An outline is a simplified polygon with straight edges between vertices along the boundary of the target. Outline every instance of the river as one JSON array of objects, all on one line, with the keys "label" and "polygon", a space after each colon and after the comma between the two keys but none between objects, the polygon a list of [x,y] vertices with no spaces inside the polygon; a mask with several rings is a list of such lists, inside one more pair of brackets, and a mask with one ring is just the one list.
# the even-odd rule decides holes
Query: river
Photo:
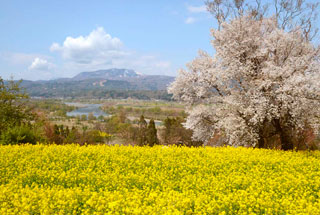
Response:
[{"label": "river", "polygon": [[70,112],[67,112],[67,116],[71,116],[84,115],[88,116],[91,112],[95,117],[104,116],[108,116],[110,115],[106,113],[101,110],[100,107],[103,105],[101,104],[88,104],[72,102],[66,102],[65,104],[72,106],[78,107],[79,108]]},{"label": "river", "polygon": [[[104,116],[110,116],[110,114],[108,114],[102,111],[100,108],[103,105],[101,104],[88,104],[73,102],[65,102],[65,104],[79,108],[70,112],[67,112],[67,116],[71,116],[84,115],[88,116],[91,112],[95,117]],[[160,126],[164,123],[162,121],[156,120],[155,119],[155,124],[156,126]],[[128,116],[128,119],[133,120],[139,120],[139,117],[136,117]],[[147,122],[151,121],[149,120],[151,119],[146,119]]]}]

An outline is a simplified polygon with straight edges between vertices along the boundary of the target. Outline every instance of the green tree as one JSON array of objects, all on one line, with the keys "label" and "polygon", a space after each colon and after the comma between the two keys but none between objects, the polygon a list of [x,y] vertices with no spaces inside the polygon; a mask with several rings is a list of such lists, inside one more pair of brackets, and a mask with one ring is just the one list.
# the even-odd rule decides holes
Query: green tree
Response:
[{"label": "green tree", "polygon": [[123,109],[122,108],[118,114],[117,114],[121,123],[125,123],[126,119],[127,119],[127,115],[125,110]]},{"label": "green tree", "polygon": [[88,119],[86,114],[82,114],[81,117],[81,121],[86,121]]},{"label": "green tree", "polygon": [[141,115],[140,118],[138,125],[139,125],[138,138],[138,144],[139,146],[143,146],[147,144],[147,139],[146,135],[147,129],[147,123],[143,115]]},{"label": "green tree", "polygon": [[90,114],[89,112],[87,119],[90,121],[96,120],[96,118],[92,112]]},{"label": "green tree", "polygon": [[68,143],[79,143],[80,135],[80,134],[77,128],[73,126],[71,130],[70,129],[67,138],[66,136],[65,142]]},{"label": "green tree", "polygon": [[148,126],[146,133],[146,139],[149,146],[153,146],[159,144],[159,141],[157,137],[157,130],[155,126],[155,123],[153,119],[151,119]]},{"label": "green tree", "polygon": [[25,123],[29,122],[34,119],[34,115],[31,112],[30,108],[25,104],[28,100],[29,96],[27,94],[20,86],[21,80],[20,82],[16,82],[12,80],[5,82],[0,76],[0,134],[6,130],[15,126],[19,126]]},{"label": "green tree", "polygon": [[99,115],[97,119],[100,121],[104,121],[105,119],[103,115]]},{"label": "green tree", "polygon": [[192,131],[183,127],[184,119],[180,117],[172,118],[167,117],[164,121],[164,128],[161,136],[164,141],[165,144],[171,145],[175,145],[196,146],[200,146],[204,143],[200,141],[196,141],[192,140]]},{"label": "green tree", "polygon": [[65,138],[64,133],[64,129],[63,125],[56,125],[56,123],[53,127],[53,136],[48,138],[50,142],[51,141],[54,142],[56,144],[63,144]]}]

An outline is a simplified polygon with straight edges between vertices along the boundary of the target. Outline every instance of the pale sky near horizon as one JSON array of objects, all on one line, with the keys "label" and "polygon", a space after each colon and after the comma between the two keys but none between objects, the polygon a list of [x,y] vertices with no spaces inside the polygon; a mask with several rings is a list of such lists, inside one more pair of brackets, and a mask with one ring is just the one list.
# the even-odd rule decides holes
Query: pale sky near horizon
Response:
[{"label": "pale sky near horizon", "polygon": [[210,29],[214,27],[214,20],[206,10],[203,0],[189,0],[185,1],[175,0],[152,1],[140,0],[135,1],[123,0],[93,0],[89,1],[81,0],[56,0],[52,1],[30,0],[26,1],[12,0],[1,0],[0,5],[0,26],[2,30],[0,38],[0,77],[7,79],[11,77],[18,79],[41,80],[62,77],[71,77],[80,72],[112,68],[122,68],[133,69],[137,72],[145,74],[161,74],[173,76],[177,74],[177,70],[196,57],[199,49],[208,51],[211,55],[214,51],[210,44]]}]

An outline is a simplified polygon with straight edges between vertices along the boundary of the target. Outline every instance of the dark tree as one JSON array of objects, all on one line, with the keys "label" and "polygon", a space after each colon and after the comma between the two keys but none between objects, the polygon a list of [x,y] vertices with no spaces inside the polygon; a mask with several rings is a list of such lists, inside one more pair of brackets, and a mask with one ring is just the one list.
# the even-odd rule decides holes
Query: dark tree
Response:
[{"label": "dark tree", "polygon": [[155,123],[153,119],[151,119],[148,126],[147,131],[147,142],[149,146],[153,146],[159,144],[159,141],[157,135],[157,130],[155,126]]},{"label": "dark tree", "polygon": [[146,136],[147,128],[147,123],[143,115],[141,115],[139,122],[138,143],[139,146],[143,146],[147,144],[147,134]]}]

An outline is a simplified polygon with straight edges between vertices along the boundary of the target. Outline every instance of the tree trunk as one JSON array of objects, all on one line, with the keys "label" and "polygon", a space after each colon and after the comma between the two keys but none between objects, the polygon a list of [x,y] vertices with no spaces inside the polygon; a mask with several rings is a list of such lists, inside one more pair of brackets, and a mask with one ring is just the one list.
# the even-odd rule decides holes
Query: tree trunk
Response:
[{"label": "tree trunk", "polygon": [[282,149],[286,151],[287,150],[293,150],[294,147],[293,146],[292,139],[290,135],[288,135],[288,132],[284,131],[280,133],[281,147]]},{"label": "tree trunk", "polygon": [[293,148],[292,136],[290,130],[290,129],[282,127],[278,118],[276,121],[275,119],[275,126],[278,133],[280,137],[281,145],[281,149],[286,151],[289,150],[293,150],[294,146]]},{"label": "tree trunk", "polygon": [[262,135],[260,135],[258,143],[258,148],[261,148],[259,149],[264,148],[265,148],[264,141],[264,139]]}]

